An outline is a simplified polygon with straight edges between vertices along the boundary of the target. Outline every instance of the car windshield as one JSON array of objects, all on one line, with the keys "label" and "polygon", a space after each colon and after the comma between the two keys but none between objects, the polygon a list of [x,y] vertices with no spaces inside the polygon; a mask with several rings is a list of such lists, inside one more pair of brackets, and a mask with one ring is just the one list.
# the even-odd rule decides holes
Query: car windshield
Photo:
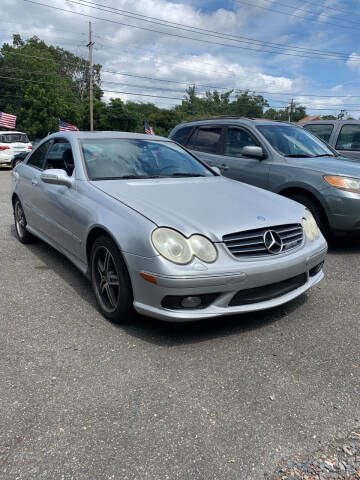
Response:
[{"label": "car windshield", "polygon": [[0,143],[29,143],[29,141],[28,137],[24,134],[12,133],[8,133],[10,134],[4,134],[0,135]]},{"label": "car windshield", "polygon": [[173,142],[163,141],[132,139],[90,139],[81,141],[82,150],[89,178],[93,180],[104,180],[113,179],[177,177],[191,177],[214,176],[212,172],[188,153]]},{"label": "car windshield", "polygon": [[334,152],[323,142],[309,132],[301,128],[290,125],[262,125],[257,127],[260,131],[275,149],[286,157],[322,157],[335,156]]}]

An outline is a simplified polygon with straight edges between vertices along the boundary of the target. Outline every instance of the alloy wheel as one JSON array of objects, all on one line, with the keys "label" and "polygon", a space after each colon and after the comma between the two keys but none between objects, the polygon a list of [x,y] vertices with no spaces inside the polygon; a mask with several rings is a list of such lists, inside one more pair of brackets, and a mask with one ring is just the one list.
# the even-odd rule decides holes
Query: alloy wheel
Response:
[{"label": "alloy wheel", "polygon": [[94,277],[97,296],[102,308],[107,312],[110,313],[114,312],[117,308],[120,300],[120,280],[115,261],[110,251],[104,246],[100,246],[96,248],[93,256],[92,273]]},{"label": "alloy wheel", "polygon": [[15,207],[15,222],[18,235],[21,239],[23,238],[26,231],[26,222],[24,212],[22,206],[19,201],[17,201]]}]

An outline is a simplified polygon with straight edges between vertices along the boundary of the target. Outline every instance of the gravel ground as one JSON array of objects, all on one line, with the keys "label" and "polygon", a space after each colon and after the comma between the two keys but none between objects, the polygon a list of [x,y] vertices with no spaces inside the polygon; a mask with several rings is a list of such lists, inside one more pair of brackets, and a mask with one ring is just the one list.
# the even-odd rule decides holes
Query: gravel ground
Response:
[{"label": "gravel ground", "polygon": [[[359,329],[360,239],[345,239],[330,250],[325,266],[325,279],[308,293],[287,305],[264,312],[185,324],[169,324],[139,316],[130,324],[115,326],[99,314],[88,282],[71,263],[53,249],[40,241],[28,246],[22,245],[15,238],[10,198],[10,171],[0,171],[0,480],[260,480],[288,466],[281,463],[284,457],[308,466],[307,458],[326,460],[342,456],[329,446],[341,440],[353,453],[358,441],[345,435],[360,428]],[[288,469],[278,474],[286,478],[295,478],[293,463]]]},{"label": "gravel ground", "polygon": [[269,480],[286,480],[293,479],[316,480],[341,479],[360,480],[360,429],[351,432],[344,442],[339,442],[338,446],[328,449],[326,453],[319,454],[309,461],[303,462],[296,462],[288,458],[283,458],[281,467],[279,469],[278,473],[273,476],[269,477]]}]

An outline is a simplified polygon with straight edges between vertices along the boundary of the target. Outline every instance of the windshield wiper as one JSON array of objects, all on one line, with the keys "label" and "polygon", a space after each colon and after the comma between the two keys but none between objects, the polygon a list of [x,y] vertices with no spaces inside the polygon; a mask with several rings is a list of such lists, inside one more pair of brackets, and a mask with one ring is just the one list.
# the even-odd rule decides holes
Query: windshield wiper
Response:
[{"label": "windshield wiper", "polygon": [[103,177],[98,177],[92,178],[92,181],[109,180],[128,179],[147,179],[158,178],[162,178],[162,176],[160,175],[125,175],[127,176],[123,176]]},{"label": "windshield wiper", "polygon": [[331,154],[321,154],[319,155],[314,155],[314,158],[323,157],[335,157],[335,155]]},{"label": "windshield wiper", "polygon": [[312,156],[311,155],[303,154],[289,154],[284,156],[287,156],[285,157],[296,158],[312,158]]},{"label": "windshield wiper", "polygon": [[163,176],[170,177],[204,177],[207,175],[192,173],[173,173],[171,174],[165,175]]}]

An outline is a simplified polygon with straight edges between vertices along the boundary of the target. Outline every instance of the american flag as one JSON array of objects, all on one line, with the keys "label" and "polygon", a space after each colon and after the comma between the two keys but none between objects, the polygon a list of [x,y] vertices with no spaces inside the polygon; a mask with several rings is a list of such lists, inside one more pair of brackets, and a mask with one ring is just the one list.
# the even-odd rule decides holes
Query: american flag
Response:
[{"label": "american flag", "polygon": [[152,128],[148,123],[149,122],[145,121],[145,134],[154,135],[154,132]]},{"label": "american flag", "polygon": [[59,119],[59,131],[79,131],[79,129],[75,126],[63,121]]},{"label": "american flag", "polygon": [[15,129],[16,120],[16,116],[2,112],[0,112],[0,126],[6,127],[10,129]]}]

